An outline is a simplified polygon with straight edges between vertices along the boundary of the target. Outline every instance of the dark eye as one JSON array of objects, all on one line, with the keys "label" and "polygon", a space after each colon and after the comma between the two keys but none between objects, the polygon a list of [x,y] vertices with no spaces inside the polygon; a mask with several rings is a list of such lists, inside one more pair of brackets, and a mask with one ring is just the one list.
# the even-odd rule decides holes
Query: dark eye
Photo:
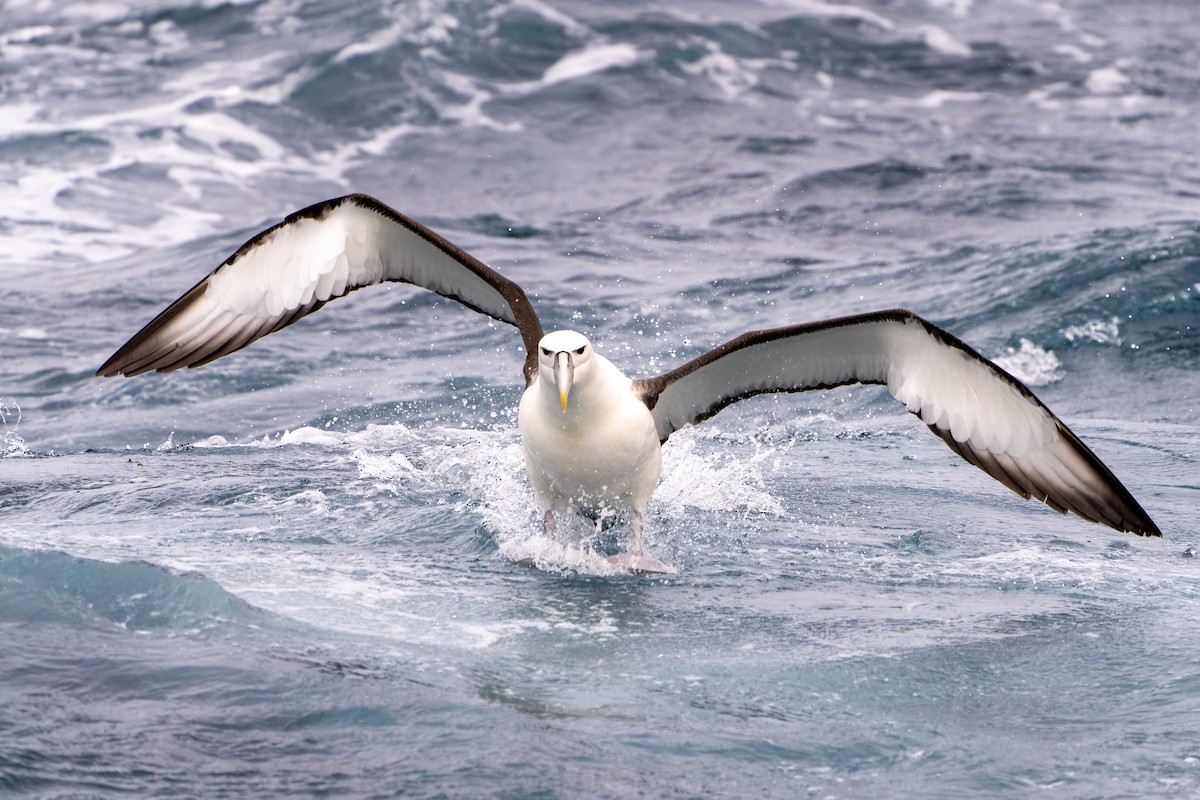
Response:
[{"label": "dark eye", "polygon": [[542,347],[541,352],[543,355],[550,356],[551,352],[548,348]]},{"label": "dark eye", "polygon": [[582,355],[583,354],[586,347],[586,345],[575,350],[574,353],[578,355]]}]

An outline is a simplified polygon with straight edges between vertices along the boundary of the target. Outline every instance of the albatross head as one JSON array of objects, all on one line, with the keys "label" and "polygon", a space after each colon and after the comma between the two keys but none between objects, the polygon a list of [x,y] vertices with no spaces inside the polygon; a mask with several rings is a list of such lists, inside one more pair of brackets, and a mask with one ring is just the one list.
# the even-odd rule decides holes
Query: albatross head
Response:
[{"label": "albatross head", "polygon": [[563,413],[567,412],[569,392],[577,380],[586,380],[593,354],[593,349],[588,339],[578,332],[567,330],[560,330],[544,335],[539,344],[539,380],[552,381],[558,392]]}]

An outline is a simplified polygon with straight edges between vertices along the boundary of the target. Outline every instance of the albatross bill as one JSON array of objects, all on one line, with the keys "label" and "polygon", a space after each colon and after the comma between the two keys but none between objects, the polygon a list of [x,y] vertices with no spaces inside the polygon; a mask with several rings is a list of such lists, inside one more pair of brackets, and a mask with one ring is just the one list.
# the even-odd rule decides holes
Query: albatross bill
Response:
[{"label": "albatross bill", "polygon": [[549,534],[557,514],[610,508],[631,514],[632,552],[615,560],[634,571],[670,569],[640,554],[644,512],[661,470],[660,448],[675,430],[708,419],[733,402],[763,393],[811,391],[856,383],[883,385],[956,453],[1017,493],[1121,531],[1158,536],[1159,529],[1120,481],[1026,386],[946,331],[906,310],[890,310],[744,334],[662,375],[632,380],[596,351],[584,335],[568,330],[546,334],[523,289],[426,227],[369,196],[349,195],[305,208],[255,236],[145,326],[99,368],[98,376],[132,375],[200,366],[239,350],[353,290],[388,281],[420,286],[518,329],[525,351],[519,425],[528,473]]}]

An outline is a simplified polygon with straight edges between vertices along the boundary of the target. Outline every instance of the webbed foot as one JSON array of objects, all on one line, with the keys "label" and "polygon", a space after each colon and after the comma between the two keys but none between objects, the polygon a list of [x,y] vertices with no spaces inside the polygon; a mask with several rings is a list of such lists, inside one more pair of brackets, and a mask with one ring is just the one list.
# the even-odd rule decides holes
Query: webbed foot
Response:
[{"label": "webbed foot", "polygon": [[643,554],[631,553],[620,553],[606,557],[607,561],[636,575],[673,575],[678,574],[678,570],[671,566],[657,559]]}]

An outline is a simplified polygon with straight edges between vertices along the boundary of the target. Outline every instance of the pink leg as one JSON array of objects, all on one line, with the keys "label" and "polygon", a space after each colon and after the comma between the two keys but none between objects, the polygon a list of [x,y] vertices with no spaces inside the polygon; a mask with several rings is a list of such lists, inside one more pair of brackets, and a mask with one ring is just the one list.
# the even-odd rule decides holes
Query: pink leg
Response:
[{"label": "pink leg", "polygon": [[631,526],[632,530],[632,551],[635,556],[640,558],[642,554],[642,533],[644,525],[644,517],[641,511],[635,509],[633,513],[633,517]]}]

